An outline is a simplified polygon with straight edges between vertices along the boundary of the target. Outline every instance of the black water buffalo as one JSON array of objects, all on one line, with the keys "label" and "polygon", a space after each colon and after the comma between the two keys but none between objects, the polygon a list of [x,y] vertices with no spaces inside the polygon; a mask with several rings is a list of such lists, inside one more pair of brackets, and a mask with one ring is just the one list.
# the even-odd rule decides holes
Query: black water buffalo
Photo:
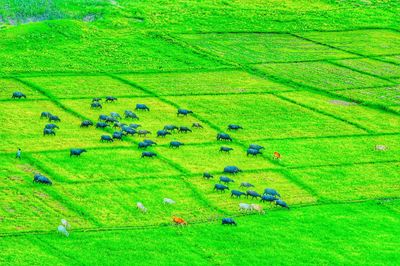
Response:
[{"label": "black water buffalo", "polygon": [[207,172],[205,172],[204,174],[203,172],[203,176],[205,179],[209,179],[215,177],[213,175]]},{"label": "black water buffalo", "polygon": [[246,191],[246,197],[247,199],[249,195],[250,197],[251,195],[252,199],[260,197],[261,199],[261,195],[255,191],[251,190],[247,190],[249,191]]},{"label": "black water buffalo", "polygon": [[157,145],[157,143],[151,140],[146,139],[142,141],[145,142],[149,144],[150,146]]},{"label": "black water buffalo", "polygon": [[279,199],[271,195],[262,195],[261,200],[259,201],[263,202],[267,202],[265,201],[269,202],[273,202]]},{"label": "black water buffalo", "polygon": [[105,128],[110,126],[106,123],[104,122],[97,122],[96,124],[96,128]]},{"label": "black water buffalo", "polygon": [[236,190],[232,190],[231,193],[231,197],[235,196],[235,197],[239,198],[243,195],[246,195],[246,193]]},{"label": "black water buffalo", "polygon": [[178,130],[179,133],[183,133],[192,132],[192,130],[185,126],[180,126]]},{"label": "black water buffalo", "polygon": [[221,176],[219,180],[222,182],[227,184],[231,182],[232,182],[233,184],[234,180],[229,178],[230,177],[222,176]]},{"label": "black water buffalo", "polygon": [[250,144],[249,147],[249,149],[261,150],[265,148],[264,147],[256,144]]},{"label": "black water buffalo", "polygon": [[43,136],[50,135],[51,135],[55,136],[56,134],[54,130],[45,128],[43,131]]},{"label": "black water buffalo", "polygon": [[112,138],[115,139],[122,140],[123,134],[123,132],[117,131],[113,133]]},{"label": "black water buffalo", "polygon": [[283,201],[279,199],[275,201],[275,204],[284,208],[290,209],[289,208],[289,207],[286,202]]},{"label": "black water buffalo", "polygon": [[36,183],[40,183],[49,185],[53,185],[52,184],[51,180],[44,176],[40,174],[35,174],[34,177],[33,182]]},{"label": "black water buffalo", "polygon": [[136,114],[129,110],[125,110],[124,114],[125,116],[125,118],[138,119],[139,121],[139,118]]},{"label": "black water buffalo", "polygon": [[122,119],[122,118],[119,114],[115,112],[111,112],[110,115],[111,117],[116,118]]},{"label": "black water buffalo", "polygon": [[113,128],[122,128],[122,126],[126,126],[126,124],[118,122],[116,122],[113,124]]},{"label": "black water buffalo", "polygon": [[181,115],[184,116],[188,116],[186,115],[191,114],[194,113],[190,110],[182,109],[178,109],[177,116]]},{"label": "black water buffalo", "polygon": [[244,128],[238,125],[232,124],[231,124],[229,125],[228,126],[228,130],[237,130],[242,129]]},{"label": "black water buffalo", "polygon": [[142,141],[144,142],[139,142],[138,145],[139,150],[140,149],[144,149],[150,146],[150,144],[146,142]]},{"label": "black water buffalo", "polygon": [[117,98],[112,96],[107,96],[105,102],[112,102],[117,101]]},{"label": "black water buffalo", "polygon": [[82,120],[80,127],[86,127],[93,126],[93,122],[92,122],[89,120],[84,120],[83,122]]},{"label": "black water buffalo", "polygon": [[113,142],[114,141],[112,137],[107,135],[102,135],[100,141],[102,142],[106,141],[107,142]]},{"label": "black water buffalo", "polygon": [[222,225],[233,225],[237,226],[237,223],[231,218],[223,218],[222,221]]},{"label": "black water buffalo", "polygon": [[141,110],[150,111],[150,109],[144,104],[136,104],[136,106],[135,110]]},{"label": "black water buffalo", "polygon": [[196,122],[192,124],[192,127],[197,128],[203,128],[203,127],[200,123]]},{"label": "black water buffalo", "polygon": [[229,147],[223,146],[221,146],[219,151],[222,152],[227,152],[228,153],[232,150],[234,149]]},{"label": "black water buffalo", "polygon": [[177,129],[178,129],[178,127],[174,125],[167,125],[162,129],[169,131],[173,131]]},{"label": "black water buffalo", "polygon": [[226,167],[225,167],[223,171],[224,173],[228,173],[235,174],[241,172],[242,170],[235,166],[228,166]]},{"label": "black water buffalo", "polygon": [[151,134],[151,132],[147,130],[140,130],[136,132],[139,134],[137,135],[141,136],[145,136],[146,138],[147,134]]},{"label": "black water buffalo", "polygon": [[215,184],[214,189],[214,190],[218,191],[225,192],[225,190],[229,190],[229,187],[226,186],[221,184]]},{"label": "black water buffalo", "polygon": [[12,97],[13,99],[17,99],[26,98],[26,95],[21,92],[16,91],[18,92],[13,92]]},{"label": "black water buffalo", "polygon": [[183,145],[184,145],[184,143],[177,141],[171,141],[169,147],[172,148],[178,148]]},{"label": "black water buffalo", "polygon": [[52,114],[49,112],[42,112],[40,116],[40,118],[49,118]]},{"label": "black water buffalo", "polygon": [[54,115],[50,115],[48,119],[49,122],[53,121],[57,122],[61,122],[60,118],[58,116]]},{"label": "black water buffalo", "polygon": [[108,116],[105,120],[106,123],[115,123],[119,122],[116,118]]},{"label": "black water buffalo", "polygon": [[263,194],[266,195],[276,196],[281,197],[281,196],[278,192],[277,190],[271,188],[267,188],[265,189]]},{"label": "black water buffalo", "polygon": [[241,187],[253,187],[255,186],[247,182],[242,182],[240,186]]},{"label": "black water buffalo", "polygon": [[218,142],[220,140],[228,141],[232,141],[232,139],[228,134],[224,133],[219,133],[217,134],[217,138]]},{"label": "black water buffalo", "polygon": [[128,126],[134,129],[138,129],[136,128],[140,127],[142,126],[139,124],[133,124],[135,123],[131,124]]},{"label": "black water buffalo", "polygon": [[59,129],[59,127],[57,125],[53,124],[46,124],[45,127],[45,129]]},{"label": "black water buffalo", "polygon": [[157,137],[161,137],[159,136],[164,137],[167,135],[171,135],[171,133],[165,130],[160,130],[158,131],[157,132]]},{"label": "black water buffalo", "polygon": [[107,115],[103,114],[99,115],[99,116],[98,120],[101,121],[106,121],[108,117]]},{"label": "black water buffalo", "polygon": [[98,102],[92,102],[91,104],[91,108],[96,109],[102,109],[102,105]]},{"label": "black water buffalo", "polygon": [[100,97],[94,97],[96,98],[92,98],[92,102],[98,102],[102,100]]},{"label": "black water buffalo", "polygon": [[74,156],[78,156],[78,157],[83,153],[88,151],[85,149],[71,149],[70,152],[70,157]]},{"label": "black water buffalo", "polygon": [[256,156],[259,154],[262,154],[262,152],[256,149],[248,149],[246,155],[247,153],[247,156],[251,155]]},{"label": "black water buffalo", "polygon": [[138,132],[136,130],[129,127],[123,127],[122,130],[124,132],[128,135],[131,135],[132,136]]},{"label": "black water buffalo", "polygon": [[152,158],[152,157],[156,157],[157,155],[156,153],[147,151],[143,151],[145,152],[142,152],[141,158],[147,157]]}]

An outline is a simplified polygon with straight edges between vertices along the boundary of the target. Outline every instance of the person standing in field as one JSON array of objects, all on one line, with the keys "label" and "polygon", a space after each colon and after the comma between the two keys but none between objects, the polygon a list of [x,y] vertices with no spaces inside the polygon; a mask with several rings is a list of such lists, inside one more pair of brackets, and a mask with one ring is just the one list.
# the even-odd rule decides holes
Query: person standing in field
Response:
[{"label": "person standing in field", "polygon": [[21,150],[19,147],[16,154],[16,158],[15,156],[16,159],[21,159]]}]

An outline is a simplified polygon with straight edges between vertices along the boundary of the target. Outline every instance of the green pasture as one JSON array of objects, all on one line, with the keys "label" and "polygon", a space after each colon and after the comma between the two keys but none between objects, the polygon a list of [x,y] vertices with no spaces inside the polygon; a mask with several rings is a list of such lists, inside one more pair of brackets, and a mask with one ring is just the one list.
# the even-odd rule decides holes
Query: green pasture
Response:
[{"label": "green pasture", "polygon": [[342,90],[334,92],[339,95],[344,96],[357,102],[371,104],[380,105],[388,107],[395,107],[400,105],[400,100],[399,96],[400,90],[400,86],[396,85],[397,86],[390,86],[378,88],[357,89],[351,90]]}]

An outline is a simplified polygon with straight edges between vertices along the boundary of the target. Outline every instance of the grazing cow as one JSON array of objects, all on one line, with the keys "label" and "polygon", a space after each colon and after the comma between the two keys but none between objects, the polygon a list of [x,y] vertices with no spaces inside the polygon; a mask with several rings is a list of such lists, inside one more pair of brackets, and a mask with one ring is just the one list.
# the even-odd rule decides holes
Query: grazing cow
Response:
[{"label": "grazing cow", "polygon": [[69,223],[66,219],[61,219],[61,223],[65,228],[70,229],[71,227]]},{"label": "grazing cow", "polygon": [[184,116],[188,116],[186,115],[191,114],[194,113],[190,110],[182,109],[178,109],[177,116],[181,115]]},{"label": "grazing cow", "polygon": [[256,149],[248,149],[247,152],[247,156],[251,155],[256,156],[259,154],[261,154],[263,153]]},{"label": "grazing cow", "polygon": [[43,131],[43,136],[50,135],[51,135],[55,136],[56,134],[54,130],[45,128]]},{"label": "grazing cow", "polygon": [[42,112],[40,116],[40,118],[49,118],[52,114],[49,112]]},{"label": "grazing cow", "polygon": [[58,116],[54,115],[50,115],[48,119],[49,122],[53,121],[57,122],[61,122],[60,118]]},{"label": "grazing cow", "polygon": [[264,212],[263,207],[257,204],[251,204],[251,206],[252,210],[256,211],[260,214],[265,214],[265,210]]},{"label": "grazing cow", "polygon": [[140,127],[142,126],[139,124],[138,124],[132,123],[134,124],[131,124],[128,126],[134,129],[138,129],[136,128]]},{"label": "grazing cow", "polygon": [[136,204],[137,208],[138,209],[143,213],[147,213],[147,208],[145,207],[144,206],[141,202],[137,202]]},{"label": "grazing cow", "polygon": [[112,117],[107,117],[105,121],[107,123],[115,123],[119,122],[116,118]]},{"label": "grazing cow", "polygon": [[104,122],[97,122],[96,124],[96,128],[105,128],[110,126],[106,123]]},{"label": "grazing cow", "polygon": [[171,141],[169,147],[172,148],[178,148],[183,145],[184,145],[184,143],[176,141]]},{"label": "grazing cow", "polygon": [[70,152],[70,157],[75,156],[79,157],[82,153],[87,152],[87,150],[85,149],[71,149]]},{"label": "grazing cow", "polygon": [[256,144],[250,144],[249,147],[249,149],[261,150],[265,148],[264,147]]},{"label": "grazing cow", "polygon": [[163,201],[164,204],[169,204],[169,205],[177,203],[173,200],[168,198],[164,198]]},{"label": "grazing cow", "polygon": [[192,132],[192,130],[185,126],[180,126],[178,131],[179,133],[183,133]]},{"label": "grazing cow", "polygon": [[84,122],[83,120],[80,126],[81,127],[86,127],[93,126],[93,122],[92,122],[88,120],[84,120]]},{"label": "grazing cow", "polygon": [[94,109],[102,109],[102,105],[98,102],[92,102],[91,104],[91,108]]},{"label": "grazing cow", "polygon": [[235,166],[226,166],[223,171],[225,173],[236,174],[242,171],[242,170]]},{"label": "grazing cow", "polygon": [[128,126],[125,124],[120,122],[116,122],[113,124],[113,128],[122,128],[122,126]]},{"label": "grazing cow", "polygon": [[113,140],[114,139],[122,140],[123,134],[123,132],[119,131],[115,131],[112,136]]},{"label": "grazing cow", "polygon": [[229,125],[228,126],[228,130],[237,130],[242,129],[244,128],[238,125],[232,124],[231,124]]},{"label": "grazing cow", "polygon": [[59,127],[57,125],[53,124],[46,124],[45,127],[45,129],[59,129]]},{"label": "grazing cow", "polygon": [[239,198],[243,195],[246,195],[246,193],[236,190],[232,190],[231,193],[231,197],[235,196],[235,197]]},{"label": "grazing cow", "polygon": [[53,185],[52,184],[51,180],[44,176],[40,174],[35,174],[34,177],[33,182],[36,183],[40,183],[49,185]]},{"label": "grazing cow", "polygon": [[203,172],[203,176],[205,179],[209,179],[215,177],[213,175],[207,172],[205,172],[204,174]]},{"label": "grazing cow", "polygon": [[61,225],[60,224],[57,228],[57,232],[60,234],[66,236],[64,237],[68,237],[69,236],[69,232],[67,230],[65,226]]},{"label": "grazing cow", "polygon": [[254,187],[255,186],[250,183],[246,182],[242,182],[240,185],[240,187],[248,187],[246,188],[250,187]]},{"label": "grazing cow", "polygon": [[139,120],[139,118],[136,114],[129,110],[125,110],[124,114],[126,119],[127,118],[135,119]]},{"label": "grazing cow", "polygon": [[239,211],[244,212],[251,212],[253,210],[251,205],[246,203],[239,203]]},{"label": "grazing cow", "polygon": [[145,142],[149,144],[149,146],[157,145],[157,143],[151,140],[146,139],[142,141]]},{"label": "grazing cow", "polygon": [[112,102],[117,101],[117,98],[112,96],[107,96],[105,102]]},{"label": "grazing cow", "polygon": [[273,157],[275,159],[279,159],[277,160],[281,159],[281,154],[278,152],[274,152]]},{"label": "grazing cow", "polygon": [[187,222],[183,219],[179,217],[175,217],[174,215],[173,220],[173,222],[177,225],[182,226],[187,225]]},{"label": "grazing cow", "polygon": [[158,131],[157,132],[157,137],[161,137],[159,136],[164,137],[167,135],[171,135],[171,133],[165,130],[160,130]]},{"label": "grazing cow", "polygon": [[281,196],[275,189],[269,188],[267,188],[265,189],[263,194],[266,195],[276,196],[281,197]]},{"label": "grazing cow", "polygon": [[156,157],[157,155],[156,153],[147,151],[143,151],[145,152],[142,152],[141,158],[147,157],[152,158],[152,157]]},{"label": "grazing cow", "polygon": [[122,118],[119,114],[115,112],[111,112],[110,115],[111,117],[116,118],[122,119]]},{"label": "grazing cow", "polygon": [[18,92],[13,92],[12,97],[13,99],[17,99],[26,98],[26,95],[21,92],[16,91]]},{"label": "grazing cow", "polygon": [[146,138],[147,134],[151,134],[151,132],[147,130],[140,130],[137,132],[139,136],[145,136]]},{"label": "grazing cow", "polygon": [[231,218],[223,218],[222,221],[222,225],[233,225],[237,226],[236,222]]},{"label": "grazing cow", "polygon": [[150,111],[150,109],[144,104],[136,104],[136,106],[135,110],[141,110]]},{"label": "grazing cow", "polygon": [[200,123],[196,122],[192,124],[192,127],[197,128],[203,128],[203,127]]},{"label": "grazing cow", "polygon": [[167,131],[173,131],[177,129],[178,129],[178,127],[174,125],[165,125],[163,129]]},{"label": "grazing cow", "polygon": [[99,115],[99,116],[98,120],[101,121],[106,121],[108,117],[107,115],[103,114]]},{"label": "grazing cow", "polygon": [[251,196],[252,199],[257,198],[262,196],[258,193],[252,190],[248,190],[247,192],[246,190],[246,198],[248,198],[248,196]]},{"label": "grazing cow", "polygon": [[220,179],[219,180],[224,183],[227,184],[231,182],[234,183],[234,180],[229,178],[229,177],[224,176],[220,176]]},{"label": "grazing cow", "polygon": [[271,195],[262,195],[261,200],[259,201],[264,202],[269,202],[271,203],[279,199]]},{"label": "grazing cow", "polygon": [[281,207],[289,209],[289,207],[286,202],[283,201],[279,199],[275,201],[275,203],[277,206],[281,206]]},{"label": "grazing cow", "polygon": [[218,191],[225,192],[225,190],[229,190],[229,187],[226,186],[221,184],[215,184],[214,189],[214,190]]},{"label": "grazing cow", "polygon": [[227,141],[232,141],[232,139],[228,134],[224,133],[218,133],[217,135],[217,139],[218,141],[222,140]]},{"label": "grazing cow", "polygon": [[102,100],[100,97],[94,97],[96,98],[92,98],[92,102],[98,102]]},{"label": "grazing cow", "polygon": [[144,149],[148,147],[149,146],[150,146],[148,143],[143,141],[144,142],[139,142],[138,145],[139,150],[140,149]]},{"label": "grazing cow", "polygon": [[232,150],[234,149],[229,147],[223,146],[221,146],[219,151],[222,152],[227,152],[228,153]]},{"label": "grazing cow", "polygon": [[107,135],[102,135],[100,141],[102,142],[106,141],[107,142],[113,142],[114,141],[112,137]]},{"label": "grazing cow", "polygon": [[122,130],[124,132],[128,135],[131,135],[132,136],[138,132],[136,130],[129,127],[123,127]]}]

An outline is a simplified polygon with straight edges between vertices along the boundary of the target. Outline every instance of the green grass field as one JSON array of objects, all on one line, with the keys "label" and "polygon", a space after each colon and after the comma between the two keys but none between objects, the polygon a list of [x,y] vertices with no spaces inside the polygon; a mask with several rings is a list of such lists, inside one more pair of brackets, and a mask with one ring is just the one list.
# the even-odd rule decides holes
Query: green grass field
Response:
[{"label": "green grass field", "polygon": [[[400,177],[400,4],[395,1],[340,1],[326,0],[216,1],[40,0],[0,0],[0,231],[1,265],[210,265],[253,265],[263,263],[283,265],[399,265]],[[137,103],[149,105],[150,111],[135,111],[140,120],[120,119],[124,124],[137,123],[152,133],[147,136],[128,136],[110,143],[100,141],[101,135],[111,135],[115,129],[80,128],[80,124],[85,118],[97,123],[99,115],[134,110]],[[215,192],[213,188],[227,165],[237,165],[243,172],[228,176],[234,180],[229,189],[245,191],[239,184],[249,181],[260,194],[268,187],[277,189],[290,210],[249,198],[231,198],[229,192]],[[163,139],[155,133],[166,125],[191,127],[196,121],[204,126],[187,133],[174,132]],[[49,121],[39,116],[44,110],[60,117],[55,136],[43,136],[43,127]],[[155,140],[157,145],[146,149],[157,154],[157,158],[142,158],[138,143],[145,139]],[[266,214],[239,212],[239,203],[261,204]],[[57,233],[57,226],[64,217],[72,225],[68,238]],[[264,146],[261,156],[246,156],[247,146],[254,143]],[[34,173],[40,173],[52,179],[52,186],[32,183]],[[102,109],[91,109],[90,105],[94,96],[103,98]],[[69,157],[70,148],[83,148],[88,151],[79,157]],[[217,142],[216,135],[222,132],[230,134],[233,142]],[[189,224],[182,228],[173,224],[172,216],[183,217]],[[222,217],[233,217],[238,226],[221,226]],[[194,111],[186,117],[176,116],[179,107]],[[172,139],[185,143],[178,150],[168,147]],[[26,99],[11,99],[14,91],[26,93]],[[136,202],[142,202],[149,211],[145,214],[136,209]],[[240,124],[244,129],[230,132],[227,128],[229,124]],[[164,197],[177,201],[174,205],[163,205]],[[109,104],[103,101],[108,95],[119,99]],[[229,153],[219,152],[221,145],[233,148]],[[18,148],[22,148],[22,160],[14,159]],[[203,178],[204,171],[213,174],[215,178],[208,180]],[[272,157],[275,150],[283,156],[278,161]]]}]

